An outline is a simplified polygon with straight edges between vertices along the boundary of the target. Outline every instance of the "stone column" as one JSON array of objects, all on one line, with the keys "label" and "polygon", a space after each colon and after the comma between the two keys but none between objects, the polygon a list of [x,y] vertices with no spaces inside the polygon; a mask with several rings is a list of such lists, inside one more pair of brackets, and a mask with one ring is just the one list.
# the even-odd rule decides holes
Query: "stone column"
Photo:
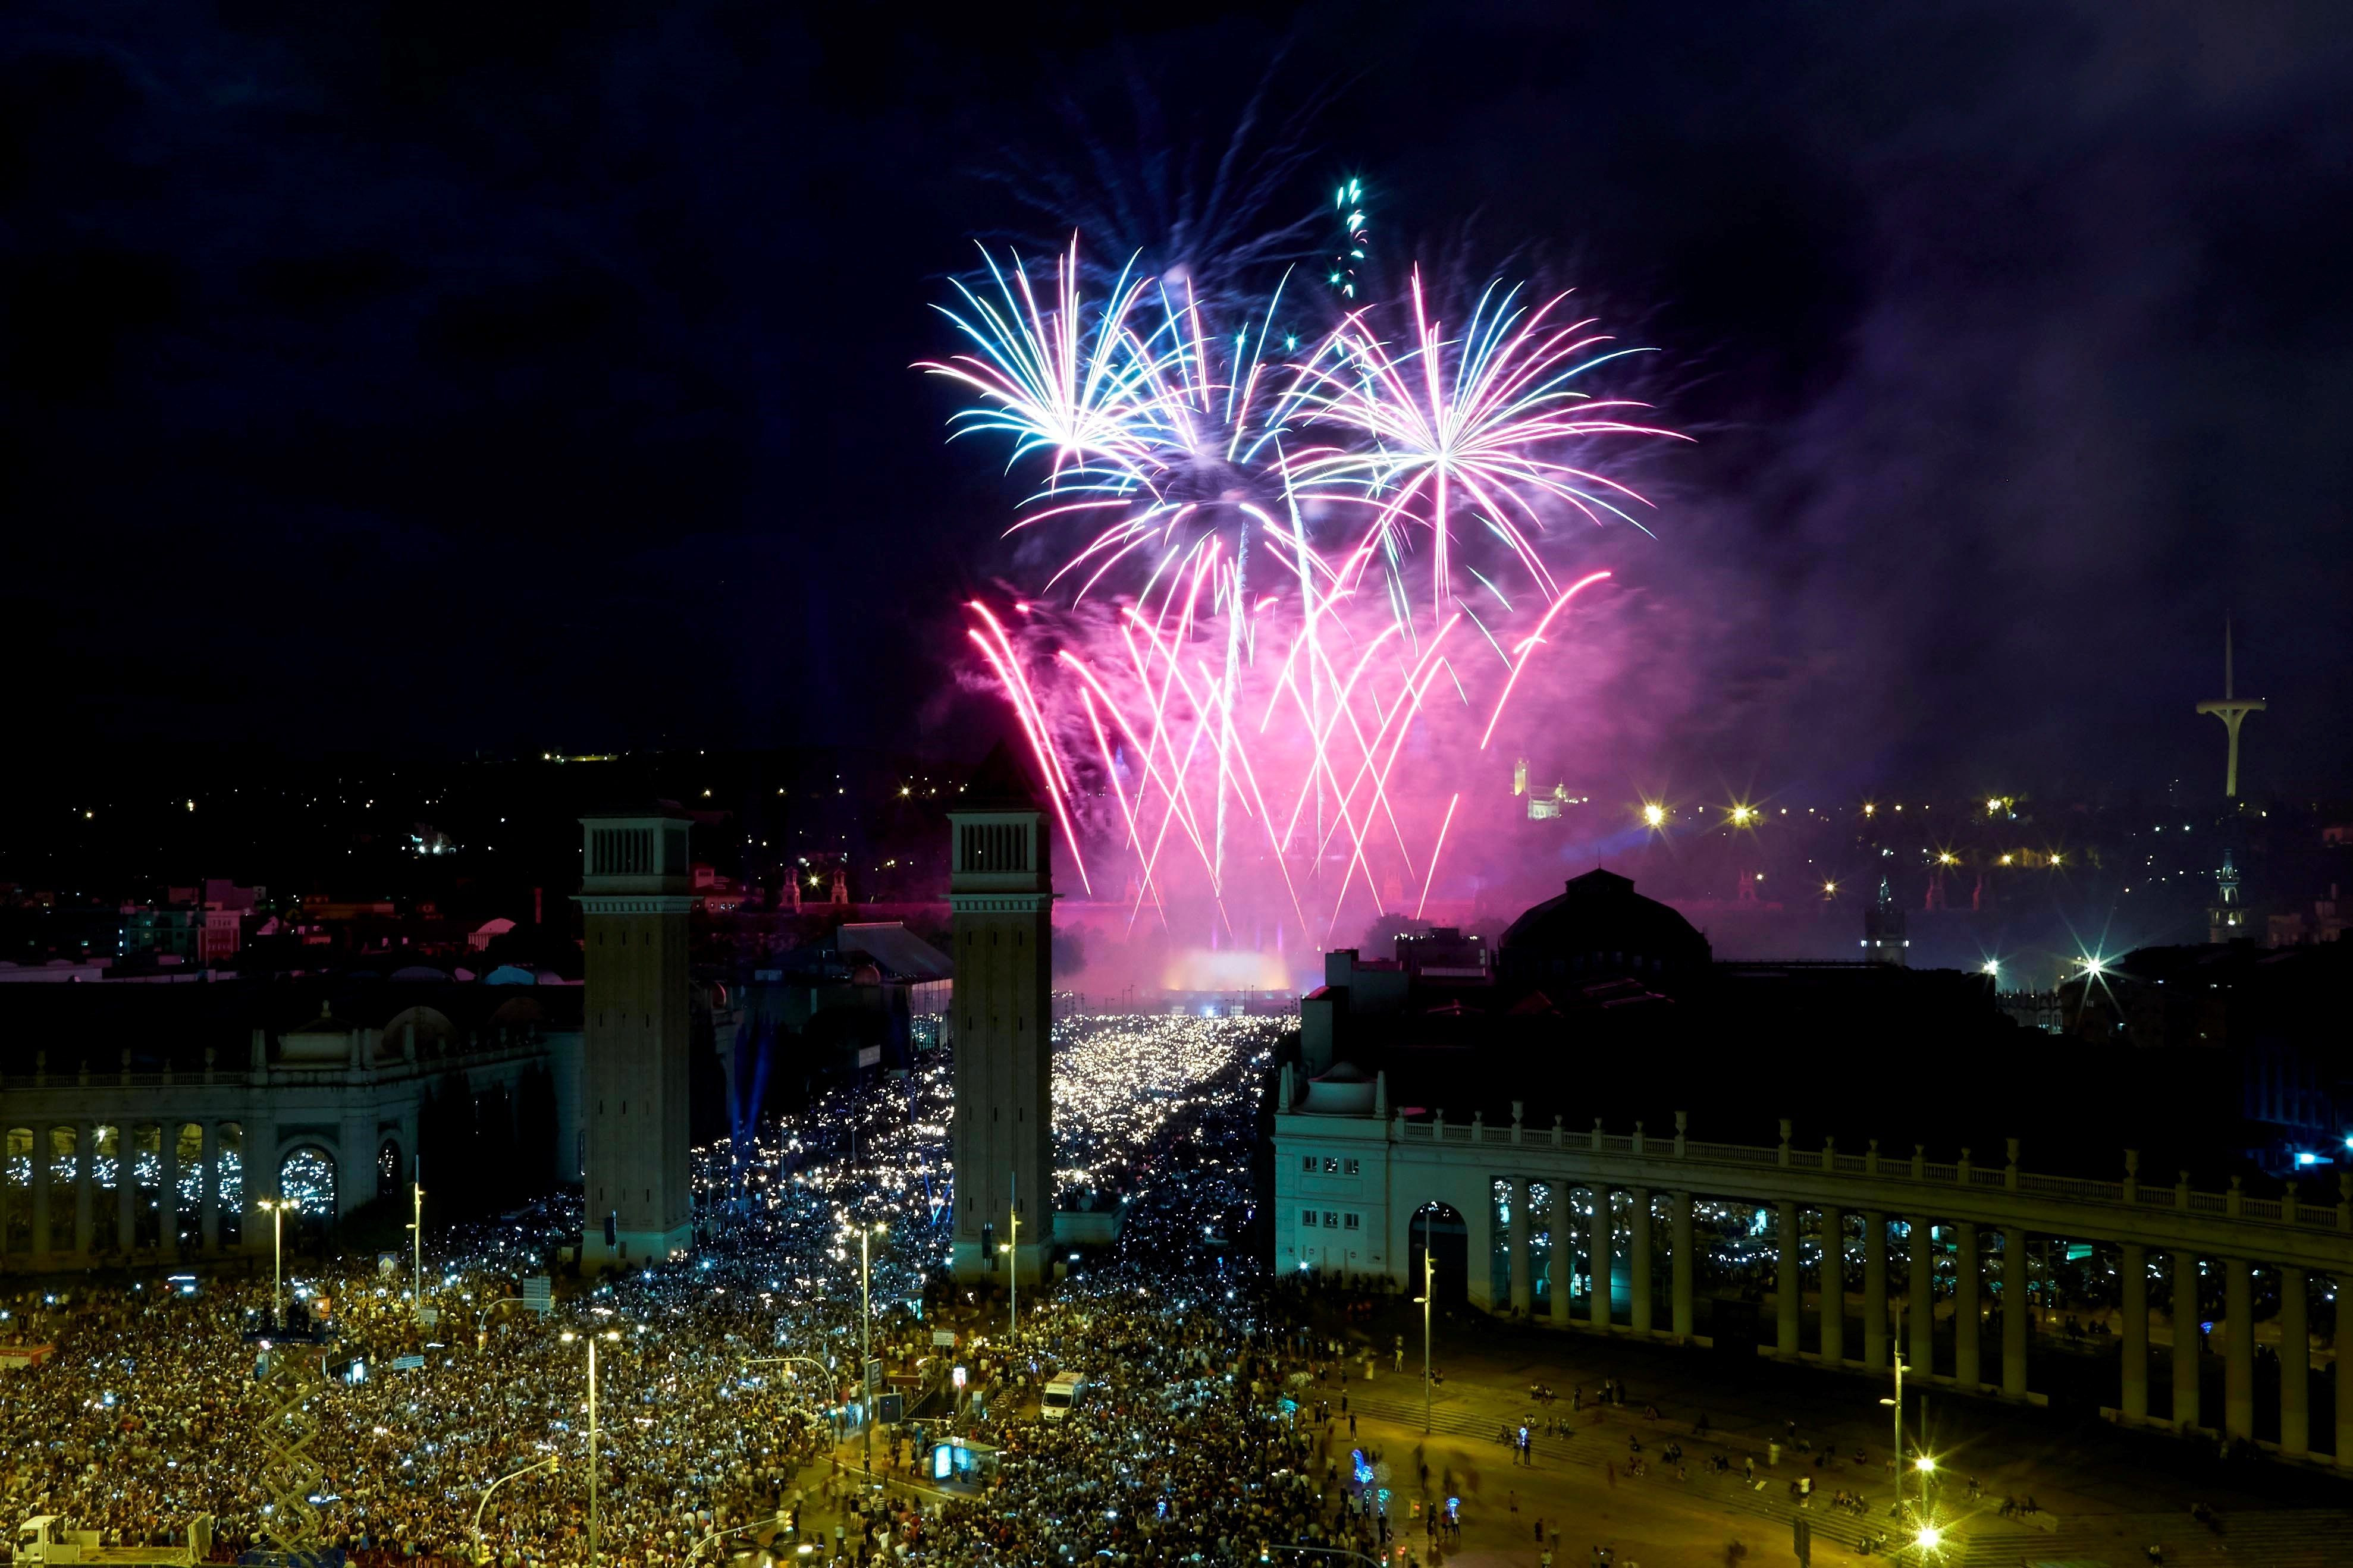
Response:
[{"label": "stone column", "polygon": [[2003,1229],[2002,1285],[2002,1355],[2001,1385],[2005,1396],[2022,1399],[2026,1394],[2030,1314],[2028,1277],[2030,1267],[2025,1233],[2018,1226],[2008,1226]]},{"label": "stone column", "polygon": [[1571,1297],[1573,1286],[1575,1240],[1571,1216],[1570,1194],[1567,1184],[1556,1180],[1551,1184],[1552,1191],[1547,1265],[1549,1286],[1549,1318],[1554,1325],[1565,1328],[1571,1322]]},{"label": "stone column", "polygon": [[32,1248],[37,1257],[46,1258],[54,1248],[51,1228],[51,1195],[50,1174],[52,1123],[38,1122],[34,1125],[34,1163],[31,1192],[32,1212]]},{"label": "stone column", "polygon": [[2245,1259],[2225,1259],[2227,1337],[2224,1423],[2228,1436],[2252,1439],[2253,1425],[2253,1386],[2252,1264]]},{"label": "stone column", "polygon": [[1614,1252],[1614,1241],[1609,1189],[1597,1184],[1592,1189],[1593,1213],[1589,1247],[1590,1288],[1588,1304],[1588,1321],[1593,1328],[1606,1330],[1611,1325],[1610,1280]]},{"label": "stone column", "polygon": [[1925,1217],[1907,1217],[1908,1312],[1910,1319],[1909,1364],[1923,1377],[1934,1372],[1934,1305],[1931,1242],[1932,1222]]},{"label": "stone column", "polygon": [[1799,1230],[1800,1211],[1795,1203],[1784,1201],[1778,1205],[1776,1230],[1777,1252],[1777,1346],[1780,1355],[1793,1360],[1799,1353],[1802,1296],[1799,1258]]},{"label": "stone column", "polygon": [[1692,1196],[1687,1191],[1671,1194],[1671,1307],[1672,1333],[1680,1339],[1688,1339],[1694,1333],[1694,1252]]},{"label": "stone column", "polygon": [[217,1123],[208,1120],[202,1123],[201,1186],[201,1247],[206,1255],[214,1255],[219,1250],[219,1171],[220,1149]]},{"label": "stone column", "polygon": [[2148,1339],[2147,1257],[2144,1246],[2125,1243],[2120,1248],[2121,1325],[2122,1361],[2121,1411],[2127,1418],[2143,1419],[2147,1415]]},{"label": "stone column", "polygon": [[348,1114],[343,1119],[336,1153],[336,1215],[337,1221],[373,1199],[376,1192],[377,1118],[373,1105],[363,1111]]},{"label": "stone column", "polygon": [[1638,1188],[1630,1190],[1630,1308],[1631,1326],[1636,1334],[1647,1335],[1652,1331],[1651,1191]]},{"label": "stone column", "polygon": [[1820,1284],[1820,1355],[1825,1363],[1836,1365],[1844,1362],[1844,1244],[1843,1212],[1836,1207],[1825,1206],[1821,1211]]},{"label": "stone column", "polygon": [[2183,1430],[2200,1425],[2199,1359],[2200,1340],[2197,1260],[2194,1255],[2178,1251],[2171,1257],[2173,1424]]},{"label": "stone column", "polygon": [[93,1130],[91,1124],[77,1122],[76,1127],[75,1168],[75,1252],[86,1259],[92,1250],[94,1214],[93,1160]]},{"label": "stone column", "polygon": [[1863,1363],[1873,1371],[1888,1368],[1888,1305],[1886,1287],[1886,1218],[1883,1213],[1865,1210],[1862,1215],[1864,1282]]},{"label": "stone column", "polygon": [[160,1176],[158,1243],[160,1256],[167,1260],[176,1260],[179,1255],[179,1174],[178,1153],[181,1121],[175,1115],[159,1129]]},{"label": "stone column", "polygon": [[[2340,1468],[2353,1468],[2353,1356],[2340,1354],[2334,1359],[2335,1396],[2336,1462]],[[2353,1289],[2353,1273],[2339,1272],[2334,1280],[2340,1300],[2348,1299],[2346,1293]]]},{"label": "stone column", "polygon": [[[273,1246],[269,1212],[259,1207],[259,1200],[279,1198],[278,1129],[273,1122],[244,1120],[242,1145],[243,1214],[239,1226],[245,1251],[269,1258]],[[1484,1310],[1491,1306],[1487,1268],[1492,1242],[1492,1224],[1488,1207],[1475,1205],[1464,1215],[1471,1243],[1469,1278],[1466,1288],[1470,1302]]]},{"label": "stone column", "polygon": [[116,1125],[116,1226],[117,1246],[126,1259],[135,1251],[135,1205],[138,1184],[135,1170],[134,1129],[127,1123]]},{"label": "stone column", "polygon": [[2283,1267],[2280,1270],[2280,1448],[2283,1455],[2302,1456],[2309,1451],[2308,1394],[2309,1391],[2308,1285],[2305,1269]]},{"label": "stone column", "polygon": [[1509,1306],[1514,1314],[1525,1315],[1529,1311],[1533,1301],[1529,1184],[1525,1177],[1511,1177],[1508,1224],[1509,1277]]},{"label": "stone column", "polygon": [[1956,1343],[1955,1377],[1963,1389],[1974,1391],[1981,1385],[1980,1359],[1980,1260],[1978,1230],[1974,1223],[1963,1222],[1957,1226],[1957,1283],[1954,1317]]}]

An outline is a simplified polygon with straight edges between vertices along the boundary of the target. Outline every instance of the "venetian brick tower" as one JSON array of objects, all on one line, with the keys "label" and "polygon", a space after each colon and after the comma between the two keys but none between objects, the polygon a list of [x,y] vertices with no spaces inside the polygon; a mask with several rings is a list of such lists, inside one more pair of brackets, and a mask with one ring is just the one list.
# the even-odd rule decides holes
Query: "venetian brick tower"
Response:
[{"label": "venetian brick tower", "polygon": [[586,1131],[584,1268],[591,1271],[659,1260],[689,1247],[691,1231],[688,1093],[690,1024],[687,914],[691,905],[687,820],[656,811],[585,816],[584,878],[578,900],[584,911],[586,973],[582,1124]]},{"label": "venetian brick tower", "polygon": [[1008,1258],[997,1250],[1015,1241],[1012,1215],[1019,1215],[1018,1243],[1009,1263],[1023,1285],[1041,1279],[1052,1238],[1053,1197],[1050,1108],[1051,881],[1047,823],[1030,784],[1011,752],[1002,742],[993,750],[951,808],[955,1056],[954,1175],[956,1209],[952,1269],[958,1279],[1005,1281]]}]

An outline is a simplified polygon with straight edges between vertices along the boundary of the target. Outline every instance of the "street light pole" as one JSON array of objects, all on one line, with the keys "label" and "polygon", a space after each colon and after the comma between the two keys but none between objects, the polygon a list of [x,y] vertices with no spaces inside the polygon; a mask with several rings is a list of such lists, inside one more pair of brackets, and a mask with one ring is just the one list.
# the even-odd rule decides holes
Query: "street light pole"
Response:
[{"label": "street light pole", "polygon": [[1421,1300],[1424,1310],[1425,1370],[1425,1434],[1431,1432],[1431,1344],[1432,1308],[1434,1294],[1434,1258],[1432,1250],[1433,1215],[1425,1208],[1424,1288]]},{"label": "street light pole", "polygon": [[[596,1342],[599,1337],[617,1342],[620,1337],[617,1331],[608,1331],[600,1335],[592,1331],[587,1335],[588,1445],[588,1508],[589,1511],[588,1554],[590,1568],[594,1568],[599,1557],[599,1522],[597,1482],[598,1451]],[[567,1343],[578,1336],[567,1331],[561,1337]]]},{"label": "street light pole", "polygon": [[488,1556],[481,1540],[480,1521],[484,1508],[492,1494],[507,1482],[543,1468],[559,1467],[560,1456],[552,1456],[500,1478],[485,1489],[476,1508],[469,1531],[474,1543],[473,1560],[477,1564],[488,1563]]},{"label": "street light pole", "polygon": [[1009,1176],[1009,1190],[1011,1204],[1009,1215],[1008,1272],[1010,1317],[1009,1334],[1018,1336],[1018,1170]]},{"label": "street light pole", "polygon": [[860,1342],[861,1346],[860,1389],[862,1467],[868,1480],[871,1481],[871,1440],[875,1412],[871,1349],[871,1237],[882,1232],[881,1224],[860,1226],[861,1300]]},{"label": "street light pole", "polygon": [[[421,1180],[413,1181],[413,1220],[411,1227],[413,1235],[413,1276],[412,1302],[413,1310],[421,1313],[423,1306],[421,1285],[421,1237],[422,1234],[421,1215],[422,1192]],[[421,1161],[417,1173],[421,1177]]]}]

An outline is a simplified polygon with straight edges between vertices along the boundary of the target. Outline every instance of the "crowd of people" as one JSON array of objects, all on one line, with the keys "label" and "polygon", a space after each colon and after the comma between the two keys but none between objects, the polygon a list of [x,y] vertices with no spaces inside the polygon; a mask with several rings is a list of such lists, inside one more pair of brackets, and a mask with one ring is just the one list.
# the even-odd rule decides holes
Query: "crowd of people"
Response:
[{"label": "crowd of people", "polygon": [[[945,1282],[948,1079],[944,1066],[838,1089],[801,1115],[762,1128],[750,1164],[723,1145],[699,1155],[702,1243],[691,1258],[594,1280],[569,1277],[562,1253],[580,1237],[576,1194],[429,1240],[422,1319],[402,1258],[310,1258],[290,1264],[287,1297],[335,1331],[334,1344],[278,1343],[269,1355],[313,1355],[343,1374],[322,1384],[308,1494],[326,1539],[360,1561],[471,1559],[477,1545],[503,1564],[575,1563],[586,1560],[587,1343],[598,1346],[598,1533],[607,1563],[679,1563],[704,1536],[811,1546],[797,1561],[1037,1562],[1066,1552],[1151,1563],[1271,1539],[1362,1539],[1377,1522],[1349,1515],[1326,1448],[1275,1392],[1296,1369],[1253,1284],[1205,1245],[1248,1200],[1247,1131],[1275,1020],[1065,1020],[1056,1099],[1065,1184],[1128,1204],[1118,1247],[1090,1258],[1012,1334],[991,1302]],[[117,1545],[183,1541],[192,1518],[213,1517],[219,1558],[269,1541],[279,1473],[256,1433],[267,1407],[249,1321],[280,1310],[266,1258],[248,1277],[81,1281],[0,1301],[0,1340],[56,1345],[47,1364],[0,1379],[0,1505],[11,1522],[44,1513]],[[874,1356],[912,1402],[945,1381],[934,1331],[955,1324],[971,1386],[924,1414],[926,1438],[955,1433],[1000,1450],[991,1485],[969,1501],[909,1491],[914,1428],[884,1434],[874,1450],[895,1494],[839,1471],[855,1426],[862,1299]],[[1068,1421],[1018,1416],[1044,1379],[1067,1367],[1091,1378],[1090,1397]],[[851,1226],[883,1226],[865,1299]],[[554,1275],[544,1315],[519,1300],[526,1279]],[[1116,1092],[1115,1074],[1170,1076],[1150,1095]],[[1258,1484],[1229,1484],[1244,1458]],[[1180,1022],[1187,1050],[1162,1049]]]}]

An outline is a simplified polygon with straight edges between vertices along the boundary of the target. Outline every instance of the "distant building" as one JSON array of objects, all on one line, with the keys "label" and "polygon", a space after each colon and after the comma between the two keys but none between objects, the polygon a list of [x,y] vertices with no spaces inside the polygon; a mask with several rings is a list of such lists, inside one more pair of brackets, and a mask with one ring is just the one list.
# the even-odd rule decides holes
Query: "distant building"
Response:
[{"label": "distant building", "polygon": [[2208,910],[2209,943],[2221,944],[2248,936],[2247,911],[2242,900],[2242,879],[2234,864],[2232,852],[2226,847],[2222,864],[2216,875],[2216,895]]},{"label": "distant building", "polygon": [[2345,941],[2348,930],[2353,930],[2353,915],[2349,915],[2340,899],[2338,884],[2331,883],[2327,898],[2312,900],[2310,916],[2299,910],[2267,916],[2267,946],[2276,948]]},{"label": "distant building", "polygon": [[2343,1048],[2347,1011],[2353,1006],[2353,943],[2343,942],[2270,949],[2235,942],[2138,949],[2063,987],[2066,1034],[2081,1041],[2171,1058],[2161,1073],[2204,1086],[2204,1125],[2244,1158],[2284,1174],[2295,1169],[2299,1153],[2315,1157],[2301,1163],[2335,1163],[2353,1129],[2353,1055]]},{"label": "distant building", "polygon": [[[2333,1192],[2246,1186],[2228,1142],[2200,1116],[2218,1082],[2237,1082],[2249,1119],[2288,1129],[2334,1123],[2348,944],[2266,953],[2245,943],[2134,956],[2118,994],[2164,1028],[2228,1026],[2234,1041],[2162,1064],[2126,1061],[2115,1030],[2063,1043],[2013,1024],[1987,973],[1912,970],[1902,963],[1714,963],[1702,933],[1623,879],[1595,871],[1513,924],[1487,973],[1335,952],[1304,1010],[1301,1047],[1273,1084],[1271,1156],[1260,1179],[1278,1276],[1318,1275],[1569,1331],[1884,1373],[1904,1331],[1912,1382],[2028,1402],[2031,1323],[2024,1310],[2037,1251],[2063,1240],[2121,1280],[2116,1419],[2253,1443],[2259,1386],[2279,1413],[2280,1452],[2308,1454],[2310,1338],[2301,1328],[2314,1273],[2353,1286],[2353,1173]],[[2226,1306],[2211,1342],[2225,1365],[2221,1406],[2201,1421],[2200,1343],[2179,1341],[2168,1423],[2150,1418],[2149,1278],[2158,1271],[2185,1294],[2211,1274]],[[2184,1129],[2224,1180],[2143,1173],[2143,1138],[2162,1135],[2153,1108]],[[2257,1269],[2284,1282],[2276,1377],[2254,1349]],[[2088,1139],[2105,1147],[2094,1172],[2077,1163]]]},{"label": "distant building", "polygon": [[1908,965],[1908,942],[1905,912],[1895,903],[1887,877],[1882,876],[1874,903],[1864,911],[1862,948],[1867,962],[1901,967]]}]

